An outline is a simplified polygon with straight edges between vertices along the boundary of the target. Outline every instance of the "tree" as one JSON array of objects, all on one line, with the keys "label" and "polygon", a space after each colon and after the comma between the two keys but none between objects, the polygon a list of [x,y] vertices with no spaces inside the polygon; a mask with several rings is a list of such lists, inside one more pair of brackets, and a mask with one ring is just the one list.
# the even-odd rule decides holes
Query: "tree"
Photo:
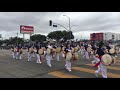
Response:
[{"label": "tree", "polygon": [[51,32],[46,36],[51,39],[54,39],[58,42],[61,38],[62,40],[63,35],[62,31],[55,31]]},{"label": "tree", "polygon": [[4,41],[0,40],[0,46],[4,43],[2,42]]},{"label": "tree", "polygon": [[33,35],[29,38],[33,41],[37,41],[40,42],[46,41],[46,36],[44,35],[38,34],[34,34],[36,35]]},{"label": "tree", "polygon": [[69,40],[71,36],[71,39],[74,39],[74,37],[71,31],[52,31],[54,32],[50,32],[47,36],[51,39],[55,39],[56,41],[60,41],[58,40],[63,39],[65,41]]},{"label": "tree", "polygon": [[67,40],[74,39],[74,35],[73,35],[72,31],[63,31],[63,37],[64,35],[63,39],[66,43]]}]

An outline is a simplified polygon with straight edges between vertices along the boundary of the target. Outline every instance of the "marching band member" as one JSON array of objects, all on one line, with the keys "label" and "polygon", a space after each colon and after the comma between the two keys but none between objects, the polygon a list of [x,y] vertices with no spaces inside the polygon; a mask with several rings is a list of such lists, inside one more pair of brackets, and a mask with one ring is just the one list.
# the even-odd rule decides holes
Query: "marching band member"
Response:
[{"label": "marching band member", "polygon": [[60,58],[61,47],[57,46],[56,51],[57,62],[58,61],[60,61],[59,56]]},{"label": "marching band member", "polygon": [[11,48],[13,59],[15,59],[15,52],[16,54],[15,48],[13,45]]},{"label": "marching band member", "polygon": [[42,46],[38,45],[38,42],[35,46],[36,51],[36,55],[37,59],[36,63],[40,63],[41,64],[42,63],[41,58],[42,57],[38,54],[40,53],[38,52],[41,47]]},{"label": "marching band member", "polygon": [[27,48],[28,50],[28,61],[32,61],[30,60],[32,59],[34,50],[32,46],[30,45],[29,44]]},{"label": "marching band member", "polygon": [[[33,51],[32,56],[33,57],[35,58],[35,52]],[[34,50],[35,49],[34,44],[32,47],[33,49]]]},{"label": "marching band member", "polygon": [[51,51],[52,55],[52,60],[55,60],[56,52],[56,47],[58,46],[53,45],[52,48],[52,53]]},{"label": "marching band member", "polygon": [[46,51],[46,55],[45,55],[47,63],[48,66],[51,67],[52,67],[51,63],[52,57],[52,46],[50,45],[48,45],[46,49],[48,49]]},{"label": "marching band member", "polygon": [[21,59],[22,55],[22,47],[23,46],[19,45],[15,48],[17,49],[16,55],[16,59],[20,59],[21,61],[22,57]]},{"label": "marching band member", "polygon": [[[101,61],[102,56],[105,54],[104,49],[101,47],[103,47],[103,43],[101,43],[100,42],[99,47],[96,53],[97,54],[99,55],[95,58],[98,58],[95,60],[98,60],[97,64],[94,66],[99,68],[98,69],[98,70],[95,71],[96,78],[97,76],[98,78],[98,74],[101,73],[103,77],[103,78],[107,78],[107,68],[106,67]],[[99,66],[100,67],[98,67],[98,66]]]},{"label": "marching band member", "polygon": [[[66,62],[65,66],[68,71],[71,72],[71,61],[70,61],[72,57],[70,44],[68,44],[65,49],[65,62]],[[69,54],[68,56],[66,55]]]}]

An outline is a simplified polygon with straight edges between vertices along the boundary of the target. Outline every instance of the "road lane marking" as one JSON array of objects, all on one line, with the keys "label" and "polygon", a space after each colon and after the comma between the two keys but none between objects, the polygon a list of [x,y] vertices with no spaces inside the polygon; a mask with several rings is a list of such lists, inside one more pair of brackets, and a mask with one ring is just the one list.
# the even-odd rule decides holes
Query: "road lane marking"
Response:
[{"label": "road lane marking", "polygon": [[[115,70],[120,70],[120,68],[112,66],[107,66],[108,69]],[[88,66],[94,66],[94,64],[85,64]]]},{"label": "road lane marking", "polygon": [[48,74],[61,78],[80,78],[80,77],[68,74],[63,73],[59,71],[55,71],[48,73]]},{"label": "road lane marking", "polygon": [[[71,69],[78,71],[87,72],[88,73],[95,74],[95,70],[89,69],[78,67],[74,67]],[[108,77],[113,78],[120,78],[120,75],[119,74],[107,73]]]}]

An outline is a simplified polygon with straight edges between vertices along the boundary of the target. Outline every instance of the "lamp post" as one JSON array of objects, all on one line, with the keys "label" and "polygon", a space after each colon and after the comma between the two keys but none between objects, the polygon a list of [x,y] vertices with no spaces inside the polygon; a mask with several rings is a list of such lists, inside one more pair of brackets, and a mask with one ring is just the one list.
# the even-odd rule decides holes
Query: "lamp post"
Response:
[{"label": "lamp post", "polygon": [[70,36],[70,43],[71,41],[71,28],[70,24],[71,25],[70,21],[70,17],[66,16],[68,15],[62,15],[65,16],[69,19],[69,26]]}]

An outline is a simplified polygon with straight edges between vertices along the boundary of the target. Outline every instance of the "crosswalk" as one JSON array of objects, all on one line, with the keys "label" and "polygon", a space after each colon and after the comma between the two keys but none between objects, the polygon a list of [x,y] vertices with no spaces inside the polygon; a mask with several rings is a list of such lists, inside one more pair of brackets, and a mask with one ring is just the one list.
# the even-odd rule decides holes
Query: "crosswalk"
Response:
[{"label": "crosswalk", "polygon": [[[95,70],[97,70],[97,68],[95,68],[93,64],[84,64],[86,65],[76,66],[72,67],[72,72],[68,72],[64,70],[62,70],[54,71],[47,74],[52,75],[58,78],[95,78],[97,77],[93,74],[95,74]],[[107,66],[108,71],[107,76],[108,74],[108,78],[120,78],[120,74],[117,72],[120,72],[120,67],[111,66]],[[102,77],[100,73],[101,79]],[[80,74],[77,74],[78,73]]]}]

